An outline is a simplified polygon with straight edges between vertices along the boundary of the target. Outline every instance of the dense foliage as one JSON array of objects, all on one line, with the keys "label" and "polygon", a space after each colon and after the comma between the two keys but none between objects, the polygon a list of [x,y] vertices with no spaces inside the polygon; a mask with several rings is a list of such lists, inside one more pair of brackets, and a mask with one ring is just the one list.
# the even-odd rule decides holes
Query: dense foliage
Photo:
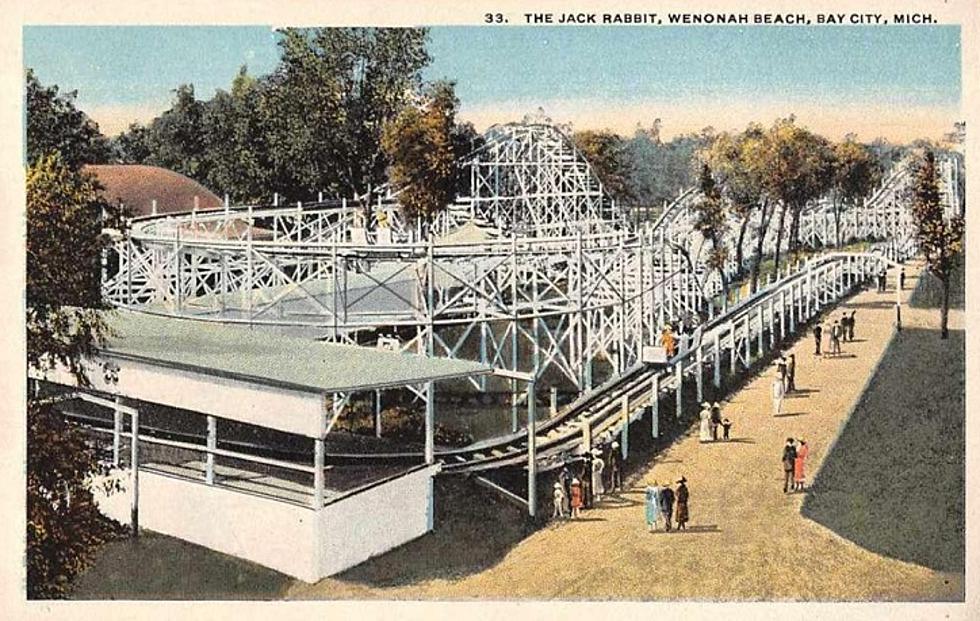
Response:
[{"label": "dense foliage", "polygon": [[60,93],[57,86],[42,86],[32,70],[28,69],[26,73],[25,96],[26,114],[27,162],[33,164],[43,156],[59,151],[62,159],[68,166],[75,168],[87,163],[103,163],[110,160],[111,152],[108,141],[100,132],[97,125],[75,106],[76,92]]},{"label": "dense foliage", "polygon": [[950,288],[950,281],[957,264],[957,257],[963,250],[963,238],[965,227],[965,219],[957,213],[948,214],[942,202],[934,152],[927,149],[919,160],[914,172],[915,178],[911,190],[911,200],[912,210],[920,252],[924,255],[929,271],[941,281],[943,292],[941,310],[941,339],[948,339],[948,319]]},{"label": "dense foliage", "polygon": [[[107,241],[102,232],[103,226],[115,224],[117,214],[102,198],[97,183],[66,161],[59,148],[47,153],[29,137],[28,150],[36,154],[26,173],[27,264],[26,269],[26,304],[27,364],[33,369],[43,372],[59,364],[71,371],[82,384],[86,381],[82,362],[106,336],[107,328],[99,310],[102,306],[99,284],[101,252]],[[67,424],[58,413],[32,393],[28,395],[26,436],[28,449],[26,499],[27,517],[27,593],[32,598],[65,597],[73,578],[90,563],[97,547],[119,529],[117,525],[103,517],[94,504],[90,485],[93,477],[102,472],[94,451],[89,448],[81,432]],[[52,109],[42,114],[42,119],[55,119],[51,132],[78,135],[67,127],[88,127],[87,122],[56,100]],[[69,144],[78,157],[92,149],[91,145]],[[35,136],[47,137],[44,127],[34,120]]]}]

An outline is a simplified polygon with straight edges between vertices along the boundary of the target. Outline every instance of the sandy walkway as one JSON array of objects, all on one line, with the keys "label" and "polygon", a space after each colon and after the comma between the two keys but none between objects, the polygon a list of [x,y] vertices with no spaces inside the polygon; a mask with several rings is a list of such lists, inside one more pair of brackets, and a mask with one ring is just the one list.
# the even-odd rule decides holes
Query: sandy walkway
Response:
[{"label": "sandy walkway", "polygon": [[[858,295],[842,308],[857,308],[857,341],[844,346],[845,357],[827,360],[812,356],[812,339],[808,336],[797,343],[797,386],[802,392],[784,403],[784,416],[773,419],[768,395],[771,374],[757,378],[724,405],[724,413],[734,421],[733,442],[701,445],[694,431],[654,458],[650,468],[635,479],[631,489],[573,523],[554,524],[519,543],[497,566],[456,580],[430,580],[406,586],[380,589],[345,580],[327,579],[315,585],[295,585],[288,597],[359,598],[540,598],[711,599],[903,600],[960,598],[963,586],[963,574],[944,574],[868,552],[799,514],[804,494],[786,495],[782,492],[780,452],[787,436],[806,438],[811,447],[807,475],[811,481],[889,341],[894,325],[894,291],[879,295],[873,290]],[[682,474],[690,481],[692,527],[688,533],[647,533],[643,519],[642,487],[652,480],[675,482]],[[937,311],[903,308],[903,319],[907,325],[937,325]],[[909,289],[915,286],[918,267],[909,270]],[[962,312],[953,312],[951,322],[962,324]]]}]

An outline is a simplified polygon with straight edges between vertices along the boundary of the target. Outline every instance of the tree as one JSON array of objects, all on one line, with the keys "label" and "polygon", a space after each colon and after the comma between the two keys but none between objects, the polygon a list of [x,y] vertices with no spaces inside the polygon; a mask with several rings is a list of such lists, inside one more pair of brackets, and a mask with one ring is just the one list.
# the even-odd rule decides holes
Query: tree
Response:
[{"label": "tree", "polygon": [[280,31],[281,60],[274,73],[267,78],[261,108],[265,120],[270,159],[272,184],[289,198],[302,200],[312,197],[322,190],[337,194],[366,195],[385,181],[386,159],[381,144],[383,130],[417,94],[422,84],[421,71],[430,61],[425,45],[427,30],[414,28],[327,28],[297,29],[289,28]]},{"label": "tree", "polygon": [[[764,138],[763,129],[757,125],[750,125],[745,131],[737,135],[723,133],[716,136],[713,140],[698,151],[698,158],[711,169],[718,182],[723,197],[731,206],[732,210],[739,220],[739,230],[735,247],[735,261],[740,274],[744,264],[744,240],[754,213],[761,210],[764,217],[767,206],[764,195],[763,169],[760,165],[761,160],[755,155]],[[757,275],[761,257],[761,245],[753,265],[753,273]],[[768,220],[763,217],[759,220],[766,225]],[[760,226],[763,236],[765,233],[764,227]]]},{"label": "tree", "polygon": [[958,215],[946,216],[940,195],[939,181],[934,151],[926,150],[914,172],[914,180],[911,189],[911,206],[919,248],[925,258],[929,272],[939,279],[942,285],[943,297],[941,312],[941,339],[948,339],[948,325],[950,282],[957,262],[957,258],[963,251],[964,218]]},{"label": "tree", "polygon": [[184,84],[177,87],[174,92],[174,98],[171,108],[152,121],[148,129],[148,140],[151,146],[151,155],[145,159],[145,163],[176,171],[204,183],[208,174],[204,140],[205,132],[204,119],[205,103],[196,99],[193,84]]},{"label": "tree", "polygon": [[572,140],[575,146],[587,160],[606,191],[613,199],[622,202],[632,199],[628,178],[628,170],[625,150],[622,138],[611,131],[606,130],[598,131],[589,130],[573,133]]},{"label": "tree", "polygon": [[833,211],[835,223],[835,243],[838,248],[842,245],[840,220],[842,212],[846,209],[855,207],[861,203],[881,181],[883,172],[880,163],[869,148],[856,142],[853,135],[848,135],[844,141],[833,145],[833,160],[834,164],[832,193]]},{"label": "tree", "polygon": [[779,217],[776,230],[776,244],[774,256],[774,270],[778,273],[787,214],[791,217],[789,241],[791,250],[798,244],[798,227],[801,213],[810,201],[819,198],[828,190],[832,180],[832,154],[828,141],[795,124],[795,118],[791,116],[776,121],[767,133],[768,137],[763,154],[766,172],[765,179],[766,192],[779,203]]},{"label": "tree", "polygon": [[703,198],[694,205],[696,216],[694,227],[712,245],[705,264],[711,269],[717,270],[721,281],[723,290],[727,293],[728,289],[728,280],[724,269],[728,256],[728,250],[724,243],[724,238],[727,231],[727,215],[724,202],[719,189],[713,177],[710,167],[706,164],[702,164],[699,179],[699,189]]},{"label": "tree", "polygon": [[264,120],[258,112],[261,108],[262,86],[258,80],[247,73],[247,68],[243,66],[234,80],[230,92],[219,90],[206,105],[203,118],[204,135],[203,139],[207,173],[205,185],[227,194],[233,201],[251,203],[260,202],[269,192],[269,160],[266,154],[267,150]]},{"label": "tree", "polygon": [[451,83],[441,82],[431,87],[422,106],[405,108],[385,129],[382,136],[382,148],[391,164],[389,174],[392,185],[399,191],[398,200],[407,216],[429,220],[452,201],[455,182],[455,154],[453,148],[454,119],[458,103]]},{"label": "tree", "polygon": [[110,146],[113,152],[113,158],[116,162],[124,164],[142,164],[152,156],[152,147],[149,140],[149,133],[147,127],[138,123],[131,123],[126,130],[110,140]]},{"label": "tree", "polygon": [[97,124],[75,107],[76,91],[60,94],[57,86],[46,87],[41,84],[32,70],[28,69],[26,75],[26,112],[27,162],[32,165],[43,156],[57,151],[61,153],[62,160],[71,167],[76,168],[84,164],[97,164],[109,161],[111,152],[108,142],[100,132]]},{"label": "tree", "polygon": [[[43,372],[59,364],[69,369],[81,384],[87,383],[82,362],[104,340],[108,329],[99,310],[102,306],[99,284],[101,252],[108,242],[101,232],[103,224],[112,224],[115,215],[110,205],[104,202],[94,179],[68,166],[58,151],[40,157],[27,170],[27,253],[26,298],[27,361],[30,368]],[[92,476],[104,472],[82,434],[48,406],[29,395],[27,413],[27,591],[31,598],[64,597],[73,578],[91,562],[95,549],[120,529],[118,525],[104,517],[96,508],[89,485]]]}]

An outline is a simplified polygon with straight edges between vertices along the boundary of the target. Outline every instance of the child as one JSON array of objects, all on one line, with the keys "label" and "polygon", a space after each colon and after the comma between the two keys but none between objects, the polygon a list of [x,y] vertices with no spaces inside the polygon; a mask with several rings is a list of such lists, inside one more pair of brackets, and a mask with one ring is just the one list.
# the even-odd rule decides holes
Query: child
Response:
[{"label": "child", "polygon": [[554,506],[552,518],[564,518],[565,516],[564,506],[565,502],[565,495],[563,487],[560,482],[555,482],[553,488],[553,500]]},{"label": "child", "polygon": [[723,434],[723,439],[726,441],[730,440],[730,431],[732,423],[727,417],[722,420]]},{"label": "child", "polygon": [[580,517],[580,509],[582,508],[583,502],[582,485],[580,480],[577,477],[572,479],[570,487],[571,491],[571,512],[570,517],[573,519]]}]

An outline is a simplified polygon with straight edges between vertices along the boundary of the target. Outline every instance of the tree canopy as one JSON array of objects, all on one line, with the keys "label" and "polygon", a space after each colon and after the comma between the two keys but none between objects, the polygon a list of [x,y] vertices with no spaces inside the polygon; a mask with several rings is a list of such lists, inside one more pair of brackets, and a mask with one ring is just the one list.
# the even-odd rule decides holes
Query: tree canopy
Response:
[{"label": "tree canopy", "polygon": [[59,152],[64,163],[71,167],[76,168],[84,164],[97,164],[109,161],[111,152],[108,140],[100,132],[97,124],[75,106],[76,91],[61,93],[57,86],[43,86],[32,70],[28,69],[26,73],[25,97],[26,113],[27,163],[33,164],[46,155]]}]

